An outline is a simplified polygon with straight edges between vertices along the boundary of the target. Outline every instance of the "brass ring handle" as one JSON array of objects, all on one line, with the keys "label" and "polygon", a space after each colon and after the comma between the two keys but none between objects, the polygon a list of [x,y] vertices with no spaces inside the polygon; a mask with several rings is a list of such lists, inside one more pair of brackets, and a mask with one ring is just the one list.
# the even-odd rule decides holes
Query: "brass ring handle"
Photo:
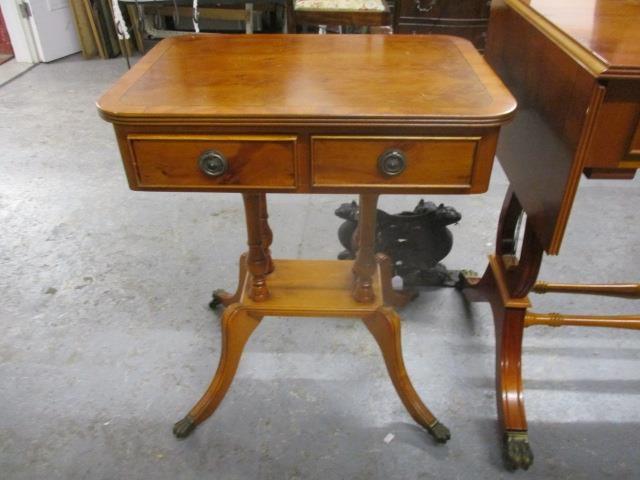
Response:
[{"label": "brass ring handle", "polygon": [[421,0],[415,0],[415,7],[418,12],[424,13],[428,13],[433,10],[437,3],[437,0],[431,0],[430,5],[426,7],[422,6]]},{"label": "brass ring handle", "polygon": [[388,150],[379,156],[378,161],[378,168],[383,175],[390,176],[395,176],[400,174],[406,169],[406,158],[403,152],[399,150],[393,149],[392,150]]},{"label": "brass ring handle", "polygon": [[225,157],[220,153],[214,150],[207,150],[201,154],[198,160],[198,164],[201,172],[210,177],[218,177],[226,173],[228,167],[228,163]]}]

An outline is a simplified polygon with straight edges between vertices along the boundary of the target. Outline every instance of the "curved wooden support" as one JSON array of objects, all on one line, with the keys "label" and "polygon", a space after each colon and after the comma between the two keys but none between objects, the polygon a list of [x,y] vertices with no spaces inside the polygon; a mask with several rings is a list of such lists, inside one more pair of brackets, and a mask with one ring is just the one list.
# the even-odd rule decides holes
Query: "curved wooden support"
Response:
[{"label": "curved wooden support", "polygon": [[523,394],[523,385],[521,375],[521,363],[522,343],[527,309],[530,305],[527,299],[510,299],[506,290],[505,279],[501,268],[495,257],[490,257],[490,264],[480,282],[484,297],[490,303],[493,315],[496,341],[496,387],[498,415],[503,425],[503,431],[526,431],[527,427]]},{"label": "curved wooden support", "polygon": [[494,319],[496,338],[496,391],[498,395],[498,412],[503,421],[505,430],[509,431],[513,430],[522,431],[527,429],[526,417],[525,413],[521,372],[521,355],[525,310],[508,308],[500,312],[494,312]]},{"label": "curved wooden support", "polygon": [[507,286],[510,296],[514,298],[521,298],[526,297],[533,287],[537,278],[541,264],[543,253],[543,247],[535,236],[534,231],[529,222],[527,221],[520,258],[515,264],[506,269],[506,276]]},{"label": "curved wooden support", "polygon": [[244,282],[246,277],[247,265],[247,258],[248,254],[245,252],[240,256],[239,263],[239,276],[238,285],[235,293],[231,294],[222,289],[218,289],[213,292],[211,301],[209,305],[211,309],[214,309],[221,304],[226,307],[232,304],[240,301],[241,295],[244,288]]},{"label": "curved wooden support", "polygon": [[613,315],[609,316],[601,315],[571,315],[555,313],[541,313],[527,312],[525,316],[525,327],[536,325],[544,325],[553,327],[568,326],[600,327],[611,328],[619,328],[636,330],[640,330],[640,315]]},{"label": "curved wooden support", "polygon": [[533,461],[533,455],[528,440],[521,366],[522,342],[525,323],[525,315],[530,304],[527,298],[513,298],[509,296],[506,276],[503,263],[493,256],[489,260],[489,265],[481,279],[462,276],[460,283],[460,288],[466,288],[465,295],[472,301],[489,301],[493,313],[496,342],[496,367],[495,384],[498,415],[503,437],[503,451],[506,465],[508,469],[529,468]]},{"label": "curved wooden support", "polygon": [[493,298],[491,302],[494,320],[496,343],[496,369],[495,382],[498,417],[502,428],[504,441],[503,450],[506,466],[511,469],[523,468],[527,470],[534,460],[528,441],[523,385],[521,371],[522,343],[526,308],[520,308],[506,307],[499,299]]},{"label": "curved wooden support", "polygon": [[383,299],[384,304],[393,306],[399,308],[401,308],[418,297],[418,292],[414,290],[394,290],[392,284],[393,272],[393,266],[389,257],[379,252],[376,256],[376,260],[379,266],[380,270]]},{"label": "curved wooden support", "polygon": [[522,207],[519,202],[512,187],[509,186],[504,199],[498,223],[496,243],[496,256],[509,255],[515,255],[517,247],[517,237],[518,229],[523,212]]},{"label": "curved wooden support", "polygon": [[215,375],[206,392],[191,410],[186,417],[175,424],[173,431],[177,438],[183,438],[189,435],[195,428],[199,424],[206,420],[216,409],[224,397],[234,378],[243,349],[248,339],[260,322],[261,318],[250,314],[238,304],[232,304],[225,310],[221,321],[222,333],[222,349],[219,364]]},{"label": "curved wooden support", "polygon": [[380,307],[376,312],[369,316],[363,318],[363,322],[374,337],[380,348],[393,384],[402,402],[414,420],[428,431],[438,443],[445,443],[450,437],[449,430],[442,424],[438,420],[424,404],[415,390],[410,380],[403,361],[401,345],[400,318],[393,309],[386,307]]},{"label": "curved wooden support", "polygon": [[373,276],[376,270],[375,245],[375,236],[378,194],[360,194],[360,204],[358,228],[358,249],[353,268],[354,279],[353,290],[353,298],[360,303],[370,303],[374,301],[375,297],[373,289]]},{"label": "curved wooden support", "polygon": [[640,284],[573,284],[551,283],[540,281],[535,283],[532,291],[541,294],[554,292],[555,293],[587,294],[594,295],[602,295],[618,297],[640,298]]},{"label": "curved wooden support", "polygon": [[496,255],[502,263],[505,273],[508,291],[511,297],[516,298],[526,297],[534,285],[538,275],[542,259],[543,249],[535,234],[531,224],[527,219],[521,252],[520,259],[516,259],[518,229],[524,212],[520,203],[513,189],[509,187],[504,200],[499,220],[496,242]]}]

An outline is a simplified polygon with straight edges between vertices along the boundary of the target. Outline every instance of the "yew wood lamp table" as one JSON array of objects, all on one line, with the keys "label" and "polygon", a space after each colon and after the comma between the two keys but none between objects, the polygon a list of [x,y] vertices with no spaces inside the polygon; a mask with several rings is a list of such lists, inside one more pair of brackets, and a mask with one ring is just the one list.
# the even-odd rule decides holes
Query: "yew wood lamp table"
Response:
[{"label": "yew wood lamp table", "polygon": [[[243,193],[249,249],[240,259],[240,279],[236,294],[218,293],[217,299],[226,307],[222,317],[222,349],[219,367],[206,393],[186,416],[174,426],[175,436],[184,437],[214,412],[230,386],[246,341],[265,315],[361,318],[379,345],[396,391],[412,417],[439,442],[446,442],[451,435],[423,403],[412,386],[402,360],[399,317],[393,308],[407,302],[405,297],[391,288],[391,267],[386,258],[374,255],[376,205],[379,194],[468,194],[486,192],[500,126],[512,117],[516,102],[468,41],[444,36],[336,35],[276,35],[270,36],[196,35],[166,39],[157,45],[98,101],[101,116],[113,124],[130,186],[133,190],[227,192]],[[266,193],[348,193],[360,195],[359,248],[355,261],[272,260],[269,249],[272,239],[266,204]]]}]

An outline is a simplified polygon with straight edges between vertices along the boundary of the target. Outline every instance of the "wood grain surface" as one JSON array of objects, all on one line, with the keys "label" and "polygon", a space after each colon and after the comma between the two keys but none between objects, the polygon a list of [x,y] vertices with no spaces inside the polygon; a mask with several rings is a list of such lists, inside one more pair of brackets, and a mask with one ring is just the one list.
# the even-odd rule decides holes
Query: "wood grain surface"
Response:
[{"label": "wood grain surface", "polygon": [[[233,190],[239,186],[244,190],[251,188],[272,189],[294,189],[296,185],[295,164],[295,153],[296,137],[280,136],[237,135],[233,136],[211,135],[143,135],[128,136],[135,167],[138,187],[149,188],[160,187],[198,189]],[[228,161],[228,171],[219,177],[209,177],[200,171],[198,164],[199,157],[209,149],[221,153]]]},{"label": "wood grain surface", "polygon": [[[355,137],[329,137],[317,136],[312,138],[312,183],[314,187],[348,187],[354,184],[367,185],[384,191],[387,186],[414,188],[418,186],[436,188],[440,186],[465,190],[471,187],[473,170],[479,138],[423,138],[417,137],[397,138]],[[406,158],[406,169],[398,175],[389,177],[383,174],[378,167],[378,159],[385,152],[391,150],[402,152]]]},{"label": "wood grain surface", "polygon": [[270,296],[268,301],[255,301],[250,298],[251,282],[248,276],[245,282],[245,288],[239,301],[252,311],[264,315],[310,316],[363,317],[373,312],[384,303],[378,270],[373,277],[373,289],[376,300],[372,303],[361,303],[355,300],[351,293],[353,278],[353,261],[299,260],[274,260],[274,271],[268,277],[268,285]]},{"label": "wood grain surface", "polygon": [[605,92],[594,77],[555,42],[511,8],[496,6],[492,10],[487,46],[486,58],[513,91],[519,103],[520,111],[513,123],[503,128],[497,156],[539,240],[548,254],[558,254],[582,171],[586,161],[586,149],[593,134],[593,126]]},{"label": "wood grain surface", "polygon": [[606,93],[595,124],[594,129],[597,133],[593,138],[590,144],[585,166],[605,169],[626,168],[640,168],[640,71],[637,79],[612,80],[608,82]]},{"label": "wood grain surface", "polygon": [[633,0],[506,0],[506,3],[574,58],[576,62],[584,66],[595,76],[614,77],[640,76],[640,30],[638,23],[640,16],[640,2]]},{"label": "wood grain surface", "polygon": [[[382,35],[262,35],[258,37],[234,35],[187,35],[163,40],[115,84],[97,103],[103,118],[113,122],[188,121],[224,120],[256,123],[256,119],[276,121],[295,120],[296,124],[312,121],[374,119],[392,121],[400,120],[448,124],[499,125],[512,116],[516,105],[513,98],[469,42],[460,38],[444,36]],[[392,95],[387,87],[393,83]]]}]

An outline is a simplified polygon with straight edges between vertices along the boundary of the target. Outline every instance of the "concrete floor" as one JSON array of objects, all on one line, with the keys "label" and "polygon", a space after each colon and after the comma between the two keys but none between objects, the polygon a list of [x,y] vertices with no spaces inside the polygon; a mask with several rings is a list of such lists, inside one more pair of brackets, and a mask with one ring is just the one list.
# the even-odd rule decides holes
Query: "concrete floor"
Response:
[{"label": "concrete floor", "polygon": [[20,62],[16,62],[15,59],[11,59],[6,62],[0,65],[0,87],[28,71],[29,70],[35,66],[29,63]]},{"label": "concrete floor", "polygon": [[[361,324],[349,320],[268,318],[251,338],[232,388],[216,414],[184,442],[172,437],[171,427],[201,395],[213,374],[220,350],[218,320],[206,306],[213,288],[235,286],[237,257],[244,249],[244,229],[240,195],[129,192],[111,127],[98,117],[93,102],[126,69],[123,60],[87,61],[77,56],[37,67],[0,88],[0,294],[0,479],[431,479],[483,479],[512,478],[502,467],[495,420],[493,340],[490,311],[485,304],[467,307],[454,289],[428,289],[402,312],[405,359],[417,391],[454,434],[447,446],[436,445],[409,417],[394,392],[375,343]],[[526,331],[524,353],[527,410],[535,462],[529,472],[514,474],[532,479],[640,479],[640,333],[610,330],[536,327]],[[540,278],[561,281],[637,281],[640,259],[640,181],[627,182],[582,182],[561,257],[546,258]],[[276,257],[333,259],[340,250],[333,210],[351,196],[270,196]],[[487,195],[437,198],[461,210],[464,219],[454,229],[455,249],[446,261],[448,267],[484,270],[507,182],[497,167]],[[537,311],[638,313],[638,301],[546,295],[532,297]],[[414,207],[419,197],[382,197],[382,207],[392,212]]]}]

